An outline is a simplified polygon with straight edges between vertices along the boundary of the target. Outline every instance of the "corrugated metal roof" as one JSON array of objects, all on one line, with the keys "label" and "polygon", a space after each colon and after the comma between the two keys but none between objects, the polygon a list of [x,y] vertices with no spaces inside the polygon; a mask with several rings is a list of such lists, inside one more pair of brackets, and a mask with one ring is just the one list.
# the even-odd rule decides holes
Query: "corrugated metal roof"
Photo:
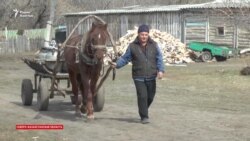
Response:
[{"label": "corrugated metal roof", "polygon": [[195,9],[204,8],[241,8],[245,7],[246,8],[250,8],[250,1],[248,0],[229,0],[231,1],[227,0],[214,0],[216,1],[205,3],[199,4],[195,4],[187,6],[185,6],[182,8],[180,9],[188,9],[197,8]]},{"label": "corrugated metal roof", "polygon": [[140,6],[126,7],[118,9],[102,10],[90,11],[86,11],[75,13],[69,13],[65,14],[65,16],[74,15],[89,15],[94,14],[92,15],[105,14],[111,14],[128,13],[144,13],[153,12],[170,11],[179,11],[181,9],[181,5],[170,5],[166,6],[149,6],[151,7]]},{"label": "corrugated metal roof", "polygon": [[157,6],[152,6],[148,7],[136,5],[135,6],[125,7],[118,9],[102,10],[90,11],[86,11],[75,13],[69,13],[65,14],[65,16],[80,15],[90,15],[109,14],[115,14],[134,13],[142,13],[155,12],[174,11],[178,11],[186,9],[191,9],[210,8],[227,8],[225,7],[232,8],[236,8],[245,7],[250,8],[250,2],[246,3],[247,2],[243,2],[244,0],[231,0],[231,2],[225,2],[228,0],[214,0],[216,1],[205,3],[199,4],[195,4],[177,5]]}]

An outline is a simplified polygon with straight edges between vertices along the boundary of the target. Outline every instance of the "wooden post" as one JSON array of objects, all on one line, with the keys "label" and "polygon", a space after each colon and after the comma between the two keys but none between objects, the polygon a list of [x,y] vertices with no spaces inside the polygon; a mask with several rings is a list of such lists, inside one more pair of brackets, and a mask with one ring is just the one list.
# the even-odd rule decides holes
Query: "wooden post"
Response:
[{"label": "wooden post", "polygon": [[183,19],[183,29],[182,33],[183,31],[182,35],[183,39],[183,43],[186,44],[186,21],[184,17]]},{"label": "wooden post", "polygon": [[206,31],[205,35],[206,33],[205,41],[208,42],[210,41],[209,36],[209,24],[210,20],[209,22],[209,16],[207,16],[206,27]]},{"label": "wooden post", "polygon": [[8,30],[6,26],[5,28],[5,38],[6,42],[8,38]]},{"label": "wooden post", "polygon": [[239,24],[235,23],[237,21],[234,21],[234,30],[233,35],[234,33],[233,38],[233,48],[234,48],[236,52],[234,52],[234,56],[238,55],[236,54],[238,49],[238,25]]}]

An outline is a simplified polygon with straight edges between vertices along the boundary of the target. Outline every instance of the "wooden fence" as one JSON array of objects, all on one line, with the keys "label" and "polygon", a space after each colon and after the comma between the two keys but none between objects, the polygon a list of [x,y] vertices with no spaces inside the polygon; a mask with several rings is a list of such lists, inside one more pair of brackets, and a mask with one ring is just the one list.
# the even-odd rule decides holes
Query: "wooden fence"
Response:
[{"label": "wooden fence", "polygon": [[[41,29],[34,29],[24,30],[24,34],[21,36],[22,35],[17,35],[18,30],[8,30],[7,32],[5,31],[0,31],[0,54],[11,53],[18,53],[30,51],[35,51],[41,48],[44,44],[44,38],[47,32],[45,28]],[[53,38],[55,34],[55,29],[53,28],[51,33],[52,37]]]},{"label": "wooden fence", "polygon": [[13,53],[19,53],[24,52],[35,51],[39,49],[43,46],[44,42],[44,39],[41,38],[31,39],[25,36],[16,36],[16,38],[12,38],[2,41],[0,41],[0,54]]}]

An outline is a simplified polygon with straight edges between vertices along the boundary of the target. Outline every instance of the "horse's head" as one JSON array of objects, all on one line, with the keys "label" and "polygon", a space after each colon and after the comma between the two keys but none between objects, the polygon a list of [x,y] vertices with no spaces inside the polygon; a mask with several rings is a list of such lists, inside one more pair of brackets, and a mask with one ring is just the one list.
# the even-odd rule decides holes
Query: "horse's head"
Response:
[{"label": "horse's head", "polygon": [[108,38],[107,24],[95,23],[93,23],[92,26],[91,30],[89,31],[89,35],[87,41],[87,54],[91,54],[94,58],[97,58],[99,60],[103,59],[106,52],[107,51],[106,46],[107,36]]}]

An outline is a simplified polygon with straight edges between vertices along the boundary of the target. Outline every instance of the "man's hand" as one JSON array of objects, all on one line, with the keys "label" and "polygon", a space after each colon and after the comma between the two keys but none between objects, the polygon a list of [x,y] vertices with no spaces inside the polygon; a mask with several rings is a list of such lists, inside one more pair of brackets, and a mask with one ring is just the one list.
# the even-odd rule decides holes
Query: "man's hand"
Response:
[{"label": "man's hand", "polygon": [[116,63],[114,62],[109,61],[109,63],[112,68],[116,68]]},{"label": "man's hand", "polygon": [[163,78],[163,74],[165,73],[162,72],[158,72],[157,77],[159,78],[157,79],[162,79]]}]

